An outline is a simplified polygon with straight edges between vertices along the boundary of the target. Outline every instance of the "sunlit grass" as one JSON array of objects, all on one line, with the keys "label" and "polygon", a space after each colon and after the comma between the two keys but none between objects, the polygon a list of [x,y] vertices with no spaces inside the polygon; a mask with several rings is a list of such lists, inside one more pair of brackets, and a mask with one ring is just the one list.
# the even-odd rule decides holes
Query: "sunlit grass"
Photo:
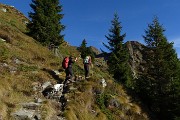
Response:
[{"label": "sunlit grass", "polygon": [[[32,38],[26,35],[26,27],[23,21],[27,19],[19,14],[14,14],[14,9],[10,8],[9,9],[10,12],[4,13],[0,10],[0,37],[9,38],[11,42],[0,42],[0,81],[0,115],[2,115],[5,120],[11,120],[10,114],[15,111],[20,109],[20,103],[29,102],[33,101],[34,99],[33,83],[43,83],[49,81],[53,83],[57,82],[53,77],[50,72],[53,72],[53,70],[61,70],[61,75],[58,77],[63,80],[65,79],[65,73],[62,68],[61,64],[63,57],[72,55],[74,57],[78,57],[78,61],[73,65],[74,75],[80,76],[84,77],[83,61],[80,57],[80,53],[78,52],[77,47],[70,46],[64,43],[59,47],[59,57],[54,55],[53,51],[48,50],[49,47],[43,46]],[[90,69],[91,77],[87,80],[82,80],[74,83],[74,87],[78,89],[70,92],[66,95],[69,100],[63,115],[65,116],[67,120],[108,120],[108,116],[116,119],[120,118],[125,119],[130,119],[129,115],[125,113],[130,112],[134,119],[139,115],[137,118],[139,118],[140,114],[146,116],[138,105],[132,103],[130,99],[122,85],[118,84],[113,80],[111,75],[106,71],[106,65],[102,67],[98,67],[95,65]],[[57,111],[59,111],[56,104],[50,100],[46,100],[42,105],[41,109],[42,119],[45,120],[50,120],[52,116],[58,115]],[[96,97],[101,93],[111,96],[110,99],[117,99],[120,106],[119,108],[113,108],[111,109],[107,107],[102,109],[97,103]],[[104,89],[100,82],[103,78],[107,81],[107,85]],[[13,67],[16,69],[14,73],[10,71]],[[42,95],[41,98],[45,99]],[[18,59],[18,62],[14,61]]]}]

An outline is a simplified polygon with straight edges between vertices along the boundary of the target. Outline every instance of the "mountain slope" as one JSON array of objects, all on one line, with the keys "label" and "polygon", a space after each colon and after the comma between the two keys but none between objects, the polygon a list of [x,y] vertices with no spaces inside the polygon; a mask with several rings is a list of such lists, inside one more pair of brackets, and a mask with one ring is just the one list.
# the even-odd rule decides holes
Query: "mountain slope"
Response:
[{"label": "mountain slope", "polygon": [[[75,47],[69,45],[64,42],[59,48],[55,54],[46,47],[42,46],[29,36],[25,34],[26,30],[26,24],[29,20],[25,17],[13,7],[8,6],[0,4],[0,74],[0,118],[3,118],[3,120],[9,120],[14,119],[12,114],[21,109],[21,103],[31,102],[35,100],[35,91],[33,91],[34,84],[39,84],[43,85],[49,81],[53,84],[60,83],[64,82],[65,74],[60,64],[63,57],[68,55],[79,56],[80,54]],[[94,67],[91,68],[91,79],[85,80],[79,76],[84,76],[83,65],[82,59],[79,58],[77,63],[75,63],[74,68],[74,73],[78,79],[75,83],[71,83],[68,87],[70,88],[74,88],[63,94],[67,102],[62,111],[61,102],[52,100],[54,99],[49,99],[40,92],[38,97],[43,101],[39,110],[42,120],[54,120],[59,119],[55,116],[63,117],[68,120],[108,120],[120,120],[118,119],[127,120],[149,120],[148,116],[144,110],[140,106],[141,103],[136,103],[122,86],[114,82],[112,78],[108,73],[106,69],[107,67],[105,61],[101,58],[96,58],[95,61]],[[61,71],[59,75],[55,75],[54,71],[58,71],[57,70]],[[101,84],[104,79],[106,84]]]}]

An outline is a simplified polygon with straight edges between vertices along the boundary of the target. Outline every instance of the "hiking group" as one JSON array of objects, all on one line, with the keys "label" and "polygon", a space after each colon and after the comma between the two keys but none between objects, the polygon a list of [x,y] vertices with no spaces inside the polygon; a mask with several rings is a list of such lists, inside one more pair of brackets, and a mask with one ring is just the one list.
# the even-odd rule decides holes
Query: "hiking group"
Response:
[{"label": "hiking group", "polygon": [[[66,84],[68,82],[73,82],[74,81],[73,78],[74,76],[72,66],[73,68],[73,62],[74,64],[77,60],[77,56],[75,59],[71,56],[70,57],[66,57],[63,59],[62,66],[65,70],[66,76],[66,78],[64,82]],[[83,60],[85,75],[85,79],[89,78],[89,74],[90,70],[89,66],[91,65],[91,56],[86,56]]]}]

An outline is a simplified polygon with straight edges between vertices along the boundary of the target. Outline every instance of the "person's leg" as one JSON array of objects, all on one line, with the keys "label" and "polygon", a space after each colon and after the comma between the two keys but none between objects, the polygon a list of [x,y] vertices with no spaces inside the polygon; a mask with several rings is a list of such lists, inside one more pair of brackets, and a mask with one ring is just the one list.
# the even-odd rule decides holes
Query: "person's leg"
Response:
[{"label": "person's leg", "polygon": [[87,68],[85,63],[84,66],[85,78],[87,77]]},{"label": "person's leg", "polygon": [[89,77],[89,64],[87,64],[87,72],[86,76]]},{"label": "person's leg", "polygon": [[70,79],[70,73],[68,67],[66,70],[65,68],[66,77],[64,82],[62,83],[66,84],[68,79]]},{"label": "person's leg", "polygon": [[68,75],[68,69],[65,69],[66,77],[67,79]]},{"label": "person's leg", "polygon": [[87,64],[84,65],[85,73],[85,78],[89,77],[89,65]]},{"label": "person's leg", "polygon": [[69,68],[69,77],[72,81],[73,76],[73,72],[72,68]]}]

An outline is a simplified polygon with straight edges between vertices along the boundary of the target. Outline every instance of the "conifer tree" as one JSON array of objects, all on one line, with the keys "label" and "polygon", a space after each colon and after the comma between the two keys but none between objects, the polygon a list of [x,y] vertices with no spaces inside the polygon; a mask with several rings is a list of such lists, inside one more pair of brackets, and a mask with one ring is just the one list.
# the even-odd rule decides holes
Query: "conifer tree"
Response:
[{"label": "conifer tree", "polygon": [[81,53],[81,58],[85,59],[84,58],[86,57],[87,53],[87,43],[85,39],[84,39],[81,44],[79,48],[79,50]]},{"label": "conifer tree", "polygon": [[104,43],[102,44],[111,52],[109,57],[108,59],[109,71],[114,77],[118,82],[126,83],[130,82],[130,70],[128,62],[129,58],[129,55],[126,48],[124,44],[124,39],[126,35],[127,34],[121,34],[122,30],[122,27],[120,21],[119,23],[119,18],[117,14],[116,12],[114,15],[114,19],[111,21],[112,25],[112,26],[109,30],[110,33],[109,34],[104,37],[106,37],[108,41],[108,45]]},{"label": "conifer tree", "polygon": [[112,25],[110,29],[109,30],[110,33],[107,35],[104,36],[106,37],[108,41],[108,45],[104,43],[102,44],[109,50],[111,51],[109,52],[113,52],[120,47],[118,46],[120,45],[122,46],[124,42],[124,37],[125,39],[126,34],[122,34],[121,36],[122,27],[120,21],[119,23],[119,18],[116,12],[114,15],[114,18],[111,22]]},{"label": "conifer tree", "polygon": [[[147,46],[148,53],[146,57],[147,62],[146,67],[148,67],[147,69],[147,73],[143,75],[142,74],[141,80],[138,80],[138,87],[139,85],[141,91],[139,95],[144,95],[143,97],[148,103],[149,106],[152,111],[156,113],[159,118],[160,119],[167,120],[165,119],[169,120],[173,118],[173,114],[172,114],[175,108],[173,107],[175,102],[176,104],[178,100],[173,97],[174,94],[172,90],[174,82],[179,80],[178,79],[178,60],[177,55],[174,49],[173,48],[173,43],[169,43],[166,38],[164,34],[165,29],[160,24],[157,17],[155,17],[152,23],[148,25],[148,29],[146,30],[145,31],[145,36],[143,36],[144,39]],[[173,99],[174,103],[171,103]]]},{"label": "conifer tree", "polygon": [[81,53],[81,58],[83,58],[83,59],[88,55],[90,55],[92,60],[93,61],[94,61],[95,55],[95,54],[91,48],[92,47],[87,47],[87,43],[85,39],[84,39],[81,44],[79,48],[78,49]]},{"label": "conifer tree", "polygon": [[61,24],[61,21],[59,21],[63,18],[63,14],[61,14],[62,10],[62,6],[60,5],[59,0],[32,0],[32,2],[30,5],[33,11],[29,13],[29,17],[31,18],[31,22],[28,25],[29,30],[29,34],[38,41],[44,45],[48,45],[51,43],[53,43],[55,45],[59,45],[62,43],[64,35],[61,35],[61,32],[64,30],[65,26]]}]

